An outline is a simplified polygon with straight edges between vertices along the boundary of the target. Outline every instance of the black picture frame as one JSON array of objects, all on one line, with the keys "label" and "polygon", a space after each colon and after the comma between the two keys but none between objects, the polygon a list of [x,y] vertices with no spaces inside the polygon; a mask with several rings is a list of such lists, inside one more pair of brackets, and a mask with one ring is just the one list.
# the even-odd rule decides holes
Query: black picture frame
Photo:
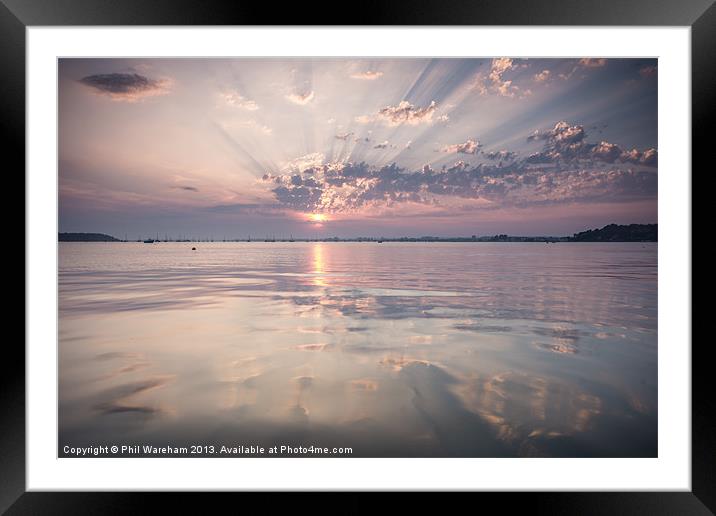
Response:
[{"label": "black picture frame", "polygon": [[[692,169],[704,163],[710,150],[707,138],[713,133],[714,93],[716,85],[716,7],[713,0],[668,0],[657,2],[645,0],[462,0],[456,1],[422,0],[382,2],[370,0],[350,14],[333,9],[331,18],[322,21],[327,25],[466,25],[683,26],[691,26],[692,112]],[[6,163],[12,163],[5,170],[19,177],[19,170],[25,170],[25,28],[31,26],[133,25],[296,25],[302,22],[316,23],[316,14],[303,3],[275,5],[255,2],[203,2],[187,0],[0,0],[0,57],[2,64],[0,83],[0,125],[2,129]],[[650,514],[709,514],[716,511],[716,439],[711,415],[714,411],[713,384],[710,363],[705,357],[709,343],[703,341],[692,347],[692,492],[579,493],[483,494],[499,504],[503,511],[528,502],[531,512],[557,514],[645,513]],[[5,367],[0,379],[0,510],[12,514],[135,513],[144,511],[147,502],[157,498],[149,494],[117,493],[51,493],[25,492],[25,353],[19,339],[6,339],[5,344]],[[349,512],[368,510],[374,503],[352,495],[345,508]],[[189,508],[187,496],[172,494],[173,500]],[[6,223],[17,218],[6,215]]]}]

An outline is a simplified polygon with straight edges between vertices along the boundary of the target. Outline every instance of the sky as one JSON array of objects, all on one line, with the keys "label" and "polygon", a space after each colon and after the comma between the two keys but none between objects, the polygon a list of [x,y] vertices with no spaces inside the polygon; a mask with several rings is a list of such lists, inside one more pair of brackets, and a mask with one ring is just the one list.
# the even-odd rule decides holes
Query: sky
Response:
[{"label": "sky", "polygon": [[59,227],[61,232],[99,232],[130,239],[167,235],[171,238],[305,238],[379,236],[564,235],[609,224],[657,222],[657,59],[524,59],[503,57],[472,59],[243,58],[227,59],[65,59],[59,60]]}]

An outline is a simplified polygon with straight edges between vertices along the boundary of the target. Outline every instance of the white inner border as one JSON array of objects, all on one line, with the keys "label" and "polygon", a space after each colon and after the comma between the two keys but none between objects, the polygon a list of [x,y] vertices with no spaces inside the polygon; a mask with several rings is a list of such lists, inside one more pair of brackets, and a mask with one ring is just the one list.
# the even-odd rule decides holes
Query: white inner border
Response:
[{"label": "white inner border", "polygon": [[[133,490],[342,489],[581,490],[690,490],[691,381],[691,300],[690,207],[691,148],[690,27],[624,28],[516,28],[512,27],[430,28],[104,28],[28,27],[27,32],[27,257],[27,490]],[[659,458],[650,459],[409,459],[311,458],[131,459],[57,459],[57,296],[57,133],[57,57],[173,56],[347,56],[562,57],[659,57],[659,286],[658,355]]]}]

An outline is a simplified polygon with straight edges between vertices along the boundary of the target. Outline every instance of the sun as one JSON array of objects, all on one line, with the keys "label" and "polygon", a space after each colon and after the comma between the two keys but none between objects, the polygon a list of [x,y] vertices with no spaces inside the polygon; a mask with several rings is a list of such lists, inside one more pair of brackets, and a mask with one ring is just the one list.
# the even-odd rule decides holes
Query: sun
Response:
[{"label": "sun", "polygon": [[309,220],[312,222],[317,223],[321,223],[327,221],[327,218],[325,214],[319,213],[314,213],[309,215]]}]

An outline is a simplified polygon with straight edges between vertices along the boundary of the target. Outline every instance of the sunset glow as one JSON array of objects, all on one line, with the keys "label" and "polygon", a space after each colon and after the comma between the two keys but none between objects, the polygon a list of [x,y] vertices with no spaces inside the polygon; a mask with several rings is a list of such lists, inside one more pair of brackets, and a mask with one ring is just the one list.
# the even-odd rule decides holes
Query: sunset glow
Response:
[{"label": "sunset glow", "polygon": [[330,220],[331,235],[346,237],[366,235],[417,236],[427,234],[464,235],[482,234],[563,235],[612,223],[648,223],[656,221],[658,157],[657,140],[657,61],[653,59],[502,59],[61,59],[59,63],[59,178],[61,231],[97,231],[135,238],[155,234],[240,237],[256,234],[303,237]]}]

